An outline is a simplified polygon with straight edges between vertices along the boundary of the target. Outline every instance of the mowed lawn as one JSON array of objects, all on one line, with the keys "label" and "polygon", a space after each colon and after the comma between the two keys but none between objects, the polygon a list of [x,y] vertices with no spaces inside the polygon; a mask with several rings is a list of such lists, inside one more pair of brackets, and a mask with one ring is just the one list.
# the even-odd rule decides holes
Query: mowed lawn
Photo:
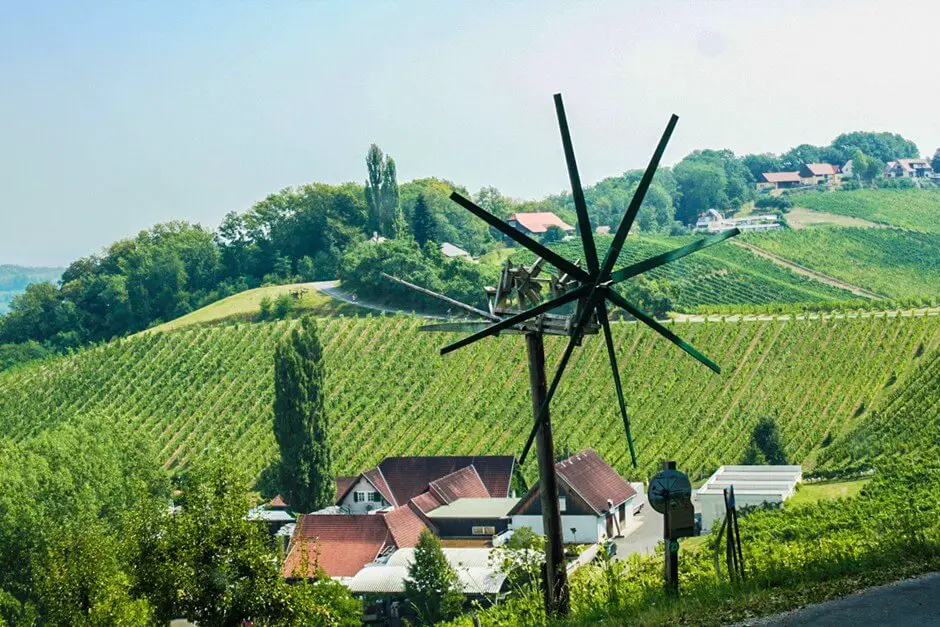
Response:
[{"label": "mowed lawn", "polygon": [[814,483],[805,483],[800,485],[795,495],[785,503],[790,506],[829,500],[852,497],[858,494],[864,486],[870,479],[864,478],[846,481],[826,481]]},{"label": "mowed lawn", "polygon": [[262,299],[266,297],[272,301],[285,294],[306,290],[299,298],[292,298],[292,314],[307,313],[317,316],[343,315],[357,315],[363,312],[362,308],[332,298],[314,288],[312,283],[293,284],[261,287],[244,291],[220,300],[171,321],[147,330],[146,332],[175,330],[187,326],[223,322],[248,321],[256,319],[260,311]]}]

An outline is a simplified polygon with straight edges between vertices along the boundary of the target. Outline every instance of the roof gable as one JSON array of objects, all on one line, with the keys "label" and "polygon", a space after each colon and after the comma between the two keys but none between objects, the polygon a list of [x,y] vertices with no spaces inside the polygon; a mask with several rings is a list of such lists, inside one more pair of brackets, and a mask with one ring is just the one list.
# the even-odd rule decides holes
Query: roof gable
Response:
[{"label": "roof gable", "polygon": [[460,498],[489,498],[490,495],[473,465],[472,464],[429,483],[429,490],[438,500],[448,504]]},{"label": "roof gable", "polygon": [[398,548],[413,547],[417,545],[420,533],[428,527],[419,515],[408,506],[393,509],[380,517],[385,519],[389,531],[395,544]]},{"label": "roof gable", "polygon": [[434,456],[432,457],[393,457],[384,459],[378,468],[393,499],[386,497],[394,505],[404,504],[428,490],[430,483],[468,466],[473,465],[489,496],[504,497],[508,495],[515,458],[511,456]]},{"label": "roof gable", "polygon": [[555,214],[551,212],[530,212],[528,213],[515,213],[508,217],[508,221],[515,221],[529,231],[533,233],[543,233],[547,231],[550,226],[557,226],[566,231],[573,231],[574,227],[565,223]]}]

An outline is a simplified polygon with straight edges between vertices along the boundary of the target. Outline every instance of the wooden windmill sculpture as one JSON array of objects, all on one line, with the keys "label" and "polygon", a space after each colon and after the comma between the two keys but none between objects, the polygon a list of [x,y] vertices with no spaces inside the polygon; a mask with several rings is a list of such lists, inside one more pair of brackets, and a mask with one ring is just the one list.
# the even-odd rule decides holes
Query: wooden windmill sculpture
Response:
[{"label": "wooden windmill sculpture", "polygon": [[[554,98],[573,196],[586,267],[568,260],[454,191],[450,198],[503,234],[539,257],[532,266],[519,266],[507,261],[498,287],[486,288],[489,298],[489,311],[484,311],[387,275],[388,279],[445,301],[493,323],[448,323],[426,326],[424,330],[447,331],[476,330],[472,334],[441,349],[443,355],[487,337],[507,333],[525,334],[529,365],[534,423],[519,460],[520,466],[524,463],[531,446],[535,441],[539,468],[541,505],[546,542],[546,608],[548,615],[568,613],[568,595],[549,406],[575,347],[580,345],[584,335],[603,332],[632,462],[636,467],[636,455],[616,358],[616,349],[610,328],[608,302],[621,308],[715,372],[720,373],[720,367],[618,293],[614,288],[616,284],[737,235],[739,229],[731,229],[637,263],[615,270],[619,255],[678,119],[672,115],[602,262],[598,257],[572,145],[561,95],[557,93]],[[570,337],[551,382],[547,386],[543,338],[545,334]],[[547,278],[539,276],[545,262],[557,268],[558,274]],[[542,287],[549,287],[547,300],[542,298]]]}]

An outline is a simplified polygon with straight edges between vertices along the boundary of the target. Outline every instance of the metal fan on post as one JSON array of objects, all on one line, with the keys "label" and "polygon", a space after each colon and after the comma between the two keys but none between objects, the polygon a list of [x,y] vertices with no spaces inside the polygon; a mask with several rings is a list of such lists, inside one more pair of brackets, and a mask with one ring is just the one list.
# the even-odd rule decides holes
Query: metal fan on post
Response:
[{"label": "metal fan on post", "polygon": [[[537,261],[530,266],[519,266],[507,261],[497,288],[486,288],[489,302],[488,312],[387,275],[389,279],[449,303],[492,323],[481,328],[478,322],[459,322],[425,326],[423,330],[446,331],[475,331],[468,336],[440,349],[443,355],[487,337],[504,333],[525,334],[534,422],[518,462],[523,465],[534,441],[537,452],[543,524],[546,537],[546,610],[548,615],[565,615],[568,609],[568,592],[549,406],[575,348],[580,345],[585,335],[603,332],[632,464],[636,467],[636,454],[616,357],[616,348],[610,326],[608,302],[619,307],[717,373],[721,368],[617,292],[614,285],[737,235],[740,231],[733,229],[705,238],[679,248],[615,270],[619,255],[643,201],[678,118],[672,116],[627,208],[603,261],[598,256],[575,158],[561,95],[556,93],[554,99],[578,223],[586,267],[568,260],[490,213],[456,192],[451,194],[451,199],[509,238],[536,255]],[[545,334],[567,336],[569,339],[550,385],[546,376],[543,338]],[[539,276],[546,262],[559,273],[549,278]],[[574,313],[558,313],[559,308],[575,304]],[[549,299],[542,300],[542,286],[548,284]]]}]

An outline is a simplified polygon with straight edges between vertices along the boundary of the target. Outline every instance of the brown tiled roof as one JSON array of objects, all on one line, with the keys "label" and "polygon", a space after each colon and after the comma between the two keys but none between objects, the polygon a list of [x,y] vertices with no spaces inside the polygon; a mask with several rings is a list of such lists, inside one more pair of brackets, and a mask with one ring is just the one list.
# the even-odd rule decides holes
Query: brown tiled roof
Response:
[{"label": "brown tiled roof", "polygon": [[340,515],[308,514],[300,517],[281,573],[286,577],[313,577],[318,567],[323,569],[330,577],[352,577],[366,564],[370,562],[387,546],[394,542],[384,517],[377,515]]},{"label": "brown tiled roof", "polygon": [[359,475],[354,476],[338,476],[335,478],[336,490],[336,503],[338,504],[346,494],[351,487],[358,481]]},{"label": "brown tiled roof", "polygon": [[771,183],[794,182],[800,182],[801,179],[799,173],[795,171],[793,172],[766,172],[761,175],[765,182]]},{"label": "brown tiled roof", "polygon": [[386,520],[388,529],[397,548],[416,547],[421,532],[428,527],[418,514],[417,514],[408,505],[394,509],[380,516]]},{"label": "brown tiled roof", "polygon": [[382,494],[382,496],[390,503],[397,506],[400,503],[404,503],[408,500],[399,501],[395,500],[394,495],[380,469],[381,468],[373,468],[361,474]]},{"label": "brown tiled roof", "polygon": [[474,466],[470,465],[460,469],[430,483],[429,490],[439,500],[448,504],[460,498],[490,498],[489,494]]},{"label": "brown tiled roof", "polygon": [[433,457],[393,457],[384,459],[378,467],[394,500],[387,498],[393,504],[405,504],[413,498],[427,491],[430,483],[467,466],[473,465],[489,495],[496,497],[504,497],[508,496],[514,461],[513,456],[435,456]]},{"label": "brown tiled roof", "polygon": [[571,231],[575,228],[563,222],[558,216],[551,212],[531,212],[527,213],[516,213],[509,216],[508,220],[517,222],[527,230],[533,233],[545,233],[550,226],[557,226],[566,231]]},{"label": "brown tiled roof", "polygon": [[637,493],[634,489],[592,449],[589,448],[555,465],[558,476],[583,498],[588,505],[599,515],[608,509],[608,498],[612,501],[615,508]]},{"label": "brown tiled roof", "polygon": [[279,493],[268,503],[267,507],[270,509],[282,508],[285,509],[287,508],[287,504],[283,498]]},{"label": "brown tiled roof", "polygon": [[425,493],[413,498],[410,503],[419,509],[422,513],[427,513],[444,505],[436,496],[430,492]]},{"label": "brown tiled roof", "polygon": [[900,165],[905,171],[913,171],[915,165],[922,167],[928,167],[929,163],[923,159],[899,159],[896,164]]},{"label": "brown tiled roof", "polygon": [[808,163],[803,166],[805,168],[814,176],[832,175],[836,173],[833,165],[826,163]]}]

